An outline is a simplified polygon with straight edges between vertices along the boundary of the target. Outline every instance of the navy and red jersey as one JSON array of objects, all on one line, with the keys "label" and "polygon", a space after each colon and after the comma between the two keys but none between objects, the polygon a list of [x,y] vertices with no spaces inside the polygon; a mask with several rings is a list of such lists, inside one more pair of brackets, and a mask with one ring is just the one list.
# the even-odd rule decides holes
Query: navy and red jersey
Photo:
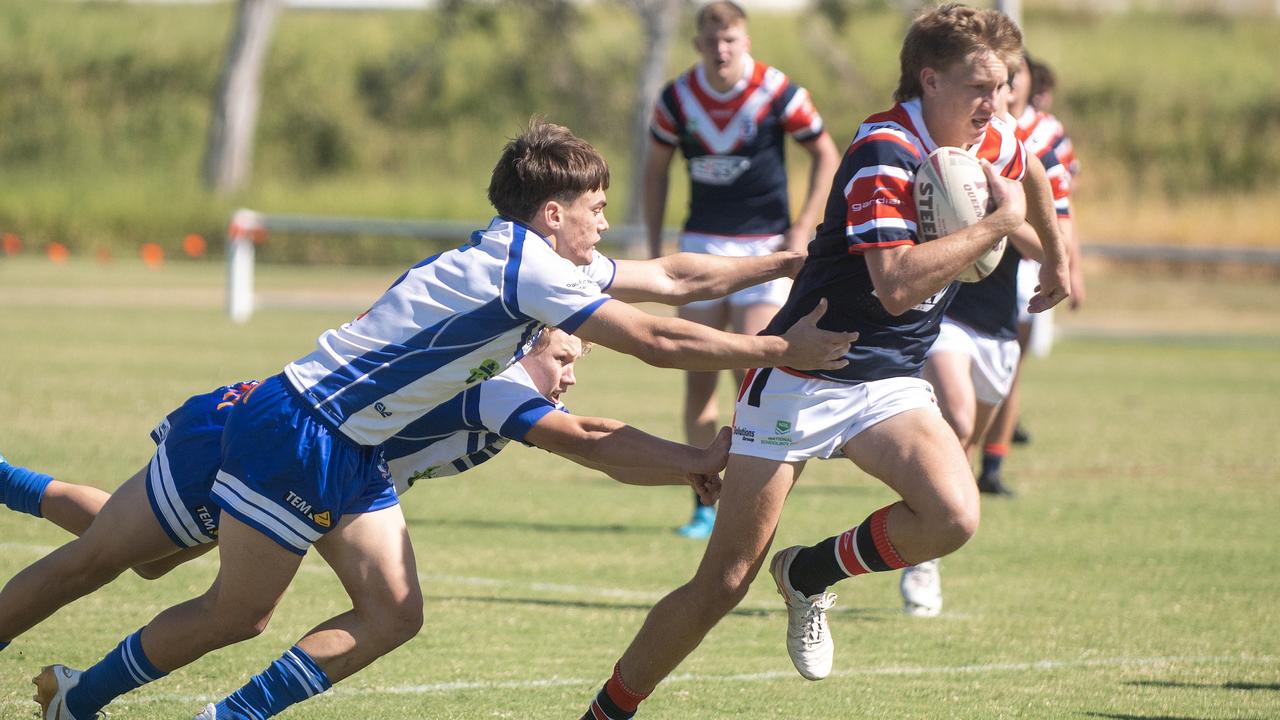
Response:
[{"label": "navy and red jersey", "polygon": [[945,312],[946,317],[964,324],[985,335],[1002,340],[1016,340],[1018,335],[1018,319],[1017,282],[1018,268],[1023,256],[1010,242],[1006,247],[1000,262],[990,275],[976,283],[961,283],[952,302]]},{"label": "navy and red jersey", "polygon": [[724,95],[711,88],[701,63],[682,74],[664,88],[657,101],[650,130],[654,140],[672,147],[678,146],[688,162],[691,184],[689,211],[684,227],[685,231],[724,236],[768,237],[782,233],[791,226],[785,162],[785,135],[802,142],[821,135],[824,124],[805,89],[792,83],[783,72],[745,56],[744,78]]},{"label": "navy and red jersey", "polygon": [[[941,316],[959,283],[952,283],[918,306],[896,317],[888,312],[876,295],[864,255],[868,251],[918,243],[913,193],[916,170],[937,146],[927,132],[918,98],[894,106],[891,110],[871,116],[861,125],[834,178],[823,221],[787,302],[764,332],[779,335],[814,308],[822,297],[828,299],[829,307],[818,327],[861,334],[846,356],[850,363],[839,371],[796,370],[836,382],[854,383],[920,374],[926,351],[936,337]],[[1010,125],[993,118],[981,142],[968,149],[978,157],[989,161],[1002,176],[1021,181],[1025,170],[1026,152]]]},{"label": "navy and red jersey", "polygon": [[1078,171],[1078,162],[1075,157],[1074,148],[1061,122],[1053,115],[1039,111],[1028,105],[1017,119],[1016,133],[1029,152],[1034,153],[1044,165],[1050,184],[1056,213],[1059,218],[1071,218],[1070,206],[1071,180]]}]

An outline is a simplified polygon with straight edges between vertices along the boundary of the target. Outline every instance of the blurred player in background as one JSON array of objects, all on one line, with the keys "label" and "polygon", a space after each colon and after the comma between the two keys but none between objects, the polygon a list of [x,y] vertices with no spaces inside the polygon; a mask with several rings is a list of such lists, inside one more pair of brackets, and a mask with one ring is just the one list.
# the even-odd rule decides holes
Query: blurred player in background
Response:
[{"label": "blurred player in background", "polygon": [[[694,578],[659,601],[582,718],[624,720],[746,594],[771,545],[785,499],[808,460],[844,456],[899,494],[902,500],[875,511],[859,525],[810,547],[795,546],[776,552],[769,567],[788,610],[787,651],[800,674],[815,681],[830,674],[834,649],[825,613],[837,598],[826,588],[850,576],[897,569],[956,551],[976,530],[980,509],[971,469],[955,434],[939,413],[930,385],[918,376],[943,311],[956,289],[955,278],[1026,219],[1028,206],[1036,206],[1035,226],[1048,240],[1040,291],[1031,309],[1041,311],[1066,297],[1068,272],[1051,217],[1047,183],[1009,127],[993,122],[997,95],[1021,52],[1020,30],[1002,13],[947,4],[918,16],[904,38],[896,106],[863,122],[834,177],[823,222],[787,301],[765,332],[782,332],[816,306],[830,304],[824,325],[861,333],[845,367],[834,371],[789,366],[749,371],[736,407],[733,444],[723,483],[718,521]],[[976,224],[927,243],[918,243],[912,177],[929,152],[944,145],[971,149],[981,160],[996,208]]]},{"label": "blurred player in background", "polygon": [[368,310],[349,323],[321,334],[315,350],[239,397],[228,414],[211,498],[220,505],[218,576],[206,593],[164,611],[85,672],[51,664],[37,678],[37,700],[47,720],[88,720],[114,699],[218,649],[262,633],[312,543],[332,537],[328,561],[351,594],[380,591],[386,615],[373,622],[350,611],[317,626],[253,681],[249,712],[219,716],[219,720],[260,720],[326,690],[414,636],[422,622],[422,601],[413,550],[380,445],[475,382],[487,381],[521,358],[532,338],[547,325],[656,364],[697,371],[812,361],[817,367],[840,368],[854,334],[817,330],[820,307],[783,338],[728,334],[674,318],[652,316],[614,299],[671,300],[691,286],[700,290],[678,301],[695,299],[709,288],[733,289],[782,275],[794,258],[753,258],[756,276],[727,283],[695,259],[685,282],[674,282],[668,266],[616,264],[594,250],[609,225],[604,215],[609,168],[598,151],[563,127],[536,120],[505,147],[491,175],[489,198],[499,215],[462,246],[427,259],[406,271]]},{"label": "blurred player in background", "polygon": [[[650,256],[662,255],[662,235],[672,158],[678,148],[687,160],[690,183],[689,213],[680,236],[680,250],[727,256],[760,256],[786,249],[803,252],[813,234],[825,195],[838,161],[838,152],[806,90],[792,82],[784,73],[752,58],[745,11],[735,3],[721,0],[704,5],[698,10],[694,46],[702,60],[665,87],[657,100],[650,130],[651,140],[645,172],[643,206]],[[678,310],[680,317],[714,328],[752,335],[762,330],[786,299],[791,280],[778,279],[714,300],[687,304]],[[695,445],[709,443],[718,428],[716,389],[719,372],[687,372],[683,416],[687,441]],[[789,135],[810,155],[809,190],[793,224],[790,215],[784,138]],[[716,509],[695,499],[693,516],[677,532],[686,537],[703,540],[711,533]],[[741,384],[743,372],[734,370],[735,387]]]},{"label": "blurred player in background", "polygon": [[[1029,151],[1039,157],[1051,181],[1059,229],[1071,253],[1071,293],[1069,308],[1076,309],[1084,302],[1086,291],[1081,255],[1073,217],[1072,189],[1079,166],[1072,143],[1058,119],[1032,102],[1036,97],[1043,103],[1052,104],[1055,77],[1048,66],[1028,56],[1010,99],[1010,111],[1017,123],[1019,135]],[[1051,346],[1053,335],[1053,313],[1030,314],[1025,309],[1037,282],[1038,262],[1029,258],[1022,263],[1018,275],[1020,360],[1014,382],[983,440],[982,468],[978,480],[980,492],[1011,497],[1014,493],[1002,476],[1003,462],[1015,442],[1026,443],[1030,438],[1020,423],[1020,368],[1028,353],[1045,354]]]}]

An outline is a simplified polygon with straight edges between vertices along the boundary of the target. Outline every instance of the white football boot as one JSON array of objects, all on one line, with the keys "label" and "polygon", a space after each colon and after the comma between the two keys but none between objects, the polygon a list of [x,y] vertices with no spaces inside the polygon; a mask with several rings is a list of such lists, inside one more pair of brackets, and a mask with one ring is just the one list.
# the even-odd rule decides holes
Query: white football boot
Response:
[{"label": "white football boot", "polygon": [[943,605],[940,580],[940,561],[935,559],[904,568],[900,580],[900,590],[903,600],[903,612],[918,617],[934,617],[940,614]]},{"label": "white football boot", "polygon": [[99,713],[95,713],[93,718],[77,718],[67,709],[66,696],[69,691],[78,685],[83,672],[58,664],[45,667],[32,681],[36,686],[36,693],[33,699],[40,705],[42,720],[93,720],[103,716]]},{"label": "white football boot", "polygon": [[216,706],[210,702],[199,714],[197,714],[193,720],[216,720],[217,713],[216,712]]},{"label": "white football boot", "polygon": [[804,546],[792,546],[776,553],[771,561],[770,570],[778,590],[788,608],[788,625],[786,642],[789,655],[795,667],[802,676],[810,680],[821,680],[828,676],[833,666],[834,644],[828,628],[826,612],[835,604],[836,594],[825,592],[806,597],[792,587],[789,578],[789,570],[795,556]]}]

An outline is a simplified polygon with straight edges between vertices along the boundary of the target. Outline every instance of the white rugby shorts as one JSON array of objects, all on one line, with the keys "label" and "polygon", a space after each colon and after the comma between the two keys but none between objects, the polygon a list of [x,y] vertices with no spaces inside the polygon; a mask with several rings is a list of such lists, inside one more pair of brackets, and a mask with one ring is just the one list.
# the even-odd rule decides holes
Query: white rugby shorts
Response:
[{"label": "white rugby shorts", "polygon": [[996,406],[1006,398],[1012,386],[1021,352],[1016,339],[1004,340],[991,337],[966,325],[944,317],[941,323],[938,336],[928,352],[928,356],[950,352],[967,356],[970,360],[970,372],[977,400],[985,405]]},{"label": "white rugby shorts", "polygon": [[892,378],[856,384],[846,384],[792,374],[779,368],[766,368],[748,371],[736,405],[731,453],[789,462],[829,458],[838,454],[848,441],[863,431],[895,415],[918,408],[939,412],[932,387],[923,379],[912,377]]},{"label": "white rugby shorts", "polygon": [[[726,257],[747,257],[766,256],[783,249],[785,240],[782,235],[763,237],[737,237],[685,232],[680,235],[679,249],[683,252],[694,252]],[[792,282],[790,278],[780,278],[740,290],[723,298],[688,303],[686,307],[697,309],[712,307],[719,303],[727,303],[732,306],[739,307],[763,304],[782,306],[788,297]]]}]

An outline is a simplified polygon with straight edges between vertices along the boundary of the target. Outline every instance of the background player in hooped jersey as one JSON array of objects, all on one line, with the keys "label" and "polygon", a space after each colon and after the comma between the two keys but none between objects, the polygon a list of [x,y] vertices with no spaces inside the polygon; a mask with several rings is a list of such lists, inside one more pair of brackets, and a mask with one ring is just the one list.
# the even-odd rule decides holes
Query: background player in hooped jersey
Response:
[{"label": "background player in hooped jersey", "polygon": [[[0,637],[9,641],[72,601],[104,585],[131,567],[147,578],[155,578],[211,548],[216,541],[221,508],[209,498],[220,460],[221,435],[232,406],[258,383],[249,380],[193,397],[167,416],[151,434],[158,448],[150,464],[117,490],[118,500],[102,511],[110,495],[95,487],[65,482],[0,461],[0,495],[12,509],[47,519],[81,538],[19,572],[0,592]],[[600,470],[623,483],[645,485],[693,483],[697,491],[713,501],[719,489],[717,472],[724,464],[728,448],[727,432],[705,451],[653,437],[616,420],[570,415],[559,399],[576,382],[575,364],[584,352],[580,339],[550,327],[541,333],[529,354],[489,382],[477,383],[413,423],[381,446],[398,493],[403,494],[420,478],[458,475],[495,456],[512,440],[536,446]],[[380,592],[362,593],[357,586],[353,613],[373,618],[394,616],[394,608],[384,608]],[[230,708],[243,707],[249,703],[244,690],[223,702]],[[317,550],[328,559],[333,536],[319,540]]]},{"label": "background player in hooped jersey", "polygon": [[[861,333],[845,367],[834,371],[790,366],[749,371],[736,407],[733,444],[723,483],[718,520],[694,578],[658,602],[583,718],[632,718],[638,705],[745,595],[770,546],[785,499],[807,460],[843,455],[902,495],[902,500],[872,513],[863,524],[811,547],[791,547],[776,553],[770,568],[789,609],[787,647],[798,670],[810,680],[829,674],[834,653],[825,615],[835,598],[826,587],[851,575],[894,569],[954,552],[974,533],[978,520],[978,497],[963,449],[937,409],[930,386],[918,376],[942,312],[957,287],[954,279],[997,241],[1023,223],[1027,206],[1022,187],[1025,152],[1009,128],[993,122],[997,94],[1022,49],[1019,29],[1003,14],[948,4],[924,13],[911,25],[903,45],[897,105],[864,121],[836,173],[824,219],[788,300],[766,332],[782,332],[823,301],[831,305],[822,325]],[[941,144],[968,148],[982,159],[996,209],[975,225],[928,243],[917,243],[913,175],[928,153]],[[1050,236],[1041,293],[1031,303],[1039,311],[1066,297],[1067,268],[1055,235]],[[1049,194],[1044,175],[1027,168],[1032,199]],[[1037,226],[1053,226],[1047,202],[1040,204]]]},{"label": "background player in hooped jersey", "polygon": [[[329,561],[341,579],[386,593],[387,618],[372,623],[350,611],[316,627],[263,674],[253,716],[266,718],[354,673],[416,634],[421,622],[421,596],[411,544],[379,446],[432,409],[472,384],[490,379],[519,358],[535,333],[548,324],[657,365],[699,370],[800,363],[839,368],[854,334],[816,329],[823,307],[783,338],[732,335],[677,319],[649,315],[613,298],[671,300],[693,285],[701,291],[724,284],[701,258],[676,263],[688,269],[694,283],[673,283],[669,265],[611,263],[593,249],[609,226],[604,215],[609,168],[597,151],[565,128],[537,121],[505,148],[490,178],[489,197],[500,215],[462,246],[432,257],[405,272],[365,314],[320,336],[317,349],[264,381],[233,406],[222,437],[221,461],[210,496],[220,507],[218,576],[208,592],[163,612],[83,674],[62,665],[49,666],[37,677],[37,701],[52,720],[87,720],[110,701],[222,647],[255,636],[263,630],[311,544],[333,531],[335,539]],[[726,291],[783,274],[794,258],[764,258],[745,263],[759,272],[730,284]],[[291,685],[299,667],[307,682]]]},{"label": "background player in hooped jersey", "polygon": [[[1019,135],[1029,151],[1041,159],[1051,182],[1059,229],[1069,248],[1071,263],[1071,288],[1070,307],[1075,310],[1084,302],[1086,290],[1079,244],[1075,233],[1074,204],[1070,199],[1078,166],[1072,144],[1059,120],[1030,101],[1034,98],[1051,102],[1053,75],[1044,64],[1028,56],[1027,61],[1016,76],[1010,102],[1010,111],[1016,120]],[[982,466],[978,480],[980,492],[1011,497],[1015,493],[1003,479],[1002,466],[1016,437],[1027,438],[1020,426],[1020,368],[1030,349],[1039,348],[1046,349],[1052,342],[1053,312],[1033,315],[1025,311],[1026,301],[1034,291],[1039,265],[1033,258],[1025,258],[1018,271],[1019,306],[1018,339],[1021,350],[1018,369],[1005,401],[1000,407],[983,441]]]},{"label": "background player in hooped jersey", "polygon": [[[680,250],[724,256],[768,255],[783,249],[803,252],[814,232],[839,154],[807,92],[779,70],[752,58],[745,11],[734,2],[718,1],[706,4],[697,12],[694,46],[702,60],[664,87],[655,105],[643,195],[644,218],[651,257],[660,256],[670,168],[677,148],[687,160],[690,183],[689,211],[680,238]],[[753,335],[763,329],[786,299],[791,280],[782,277],[715,300],[686,304],[678,310],[680,317],[715,328]],[[712,440],[718,428],[716,390],[719,372],[687,372],[683,419],[687,442],[701,446]],[[810,155],[809,189],[794,223],[790,215],[785,149],[788,134]],[[696,540],[708,537],[714,524],[715,508],[695,499],[693,517],[676,532]],[[735,372],[735,387],[742,382],[741,370]]]},{"label": "background player in hooped jersey", "polygon": [[[1024,256],[1038,262],[1044,257],[1039,238],[1029,224],[1025,223],[1008,236],[1010,242],[994,272],[979,282],[960,285],[940,324],[938,336],[927,352],[923,376],[933,386],[943,417],[955,432],[968,458],[981,442],[1012,385],[1021,355],[1019,340],[1020,295],[1018,277]],[[900,586],[904,611],[914,616],[931,617],[940,613],[943,603],[940,578],[940,561],[933,559],[903,568]],[[1011,94],[1025,90],[1031,80],[1024,61],[1017,71],[1012,72],[998,106],[998,117],[1011,129],[1016,122],[1008,109]],[[1058,206],[1060,186],[1053,183],[1052,156],[1046,164],[1046,177],[1051,181],[1055,210]]]}]

